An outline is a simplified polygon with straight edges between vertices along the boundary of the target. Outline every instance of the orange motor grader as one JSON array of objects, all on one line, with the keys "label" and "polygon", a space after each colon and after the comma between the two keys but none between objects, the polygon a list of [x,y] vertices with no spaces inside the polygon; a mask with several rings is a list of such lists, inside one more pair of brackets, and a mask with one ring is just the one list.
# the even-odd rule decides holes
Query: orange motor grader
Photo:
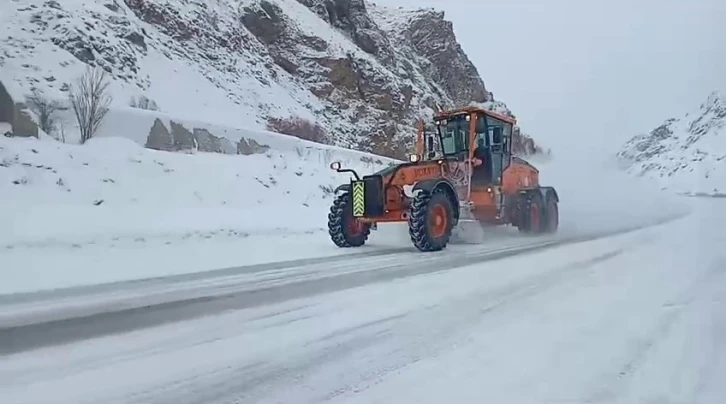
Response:
[{"label": "orange motor grader", "polygon": [[416,248],[425,252],[442,250],[447,246],[455,226],[462,220],[475,220],[484,225],[514,225],[522,232],[531,234],[552,233],[558,229],[558,195],[554,187],[539,185],[539,171],[525,160],[512,155],[512,135],[516,120],[490,111],[474,107],[466,107],[437,113],[434,117],[434,130],[427,130],[423,122],[418,125],[417,153],[409,156],[409,162],[389,167],[375,173],[361,177],[353,170],[341,167],[341,162],[331,162],[330,169],[353,174],[350,183],[339,186],[328,217],[329,233],[333,242],[340,247],[356,247],[365,244],[372,227],[385,222],[407,222],[411,239]]}]

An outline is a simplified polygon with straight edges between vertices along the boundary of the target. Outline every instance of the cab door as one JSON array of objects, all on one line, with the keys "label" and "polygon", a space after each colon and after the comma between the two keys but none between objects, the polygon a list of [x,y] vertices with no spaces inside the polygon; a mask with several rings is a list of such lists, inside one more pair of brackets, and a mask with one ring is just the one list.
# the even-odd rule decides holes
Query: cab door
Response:
[{"label": "cab door", "polygon": [[499,187],[502,183],[502,178],[506,153],[505,148],[505,143],[503,134],[504,130],[501,126],[491,125],[488,128],[489,134],[490,151],[492,164],[492,184]]},{"label": "cab door", "polygon": [[502,185],[503,172],[510,165],[510,159],[511,137],[512,125],[506,122],[487,116],[488,141],[490,146],[490,150],[492,162],[492,184],[498,187]]}]

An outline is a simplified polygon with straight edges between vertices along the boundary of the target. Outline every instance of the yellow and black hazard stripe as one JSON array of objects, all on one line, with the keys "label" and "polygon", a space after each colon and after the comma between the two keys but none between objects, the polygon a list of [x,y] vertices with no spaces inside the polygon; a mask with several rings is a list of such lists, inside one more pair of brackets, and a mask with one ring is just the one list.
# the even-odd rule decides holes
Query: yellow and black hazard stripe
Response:
[{"label": "yellow and black hazard stripe", "polygon": [[365,212],[365,197],[364,182],[360,181],[355,181],[352,185],[352,208],[354,217],[360,217],[364,216]]}]

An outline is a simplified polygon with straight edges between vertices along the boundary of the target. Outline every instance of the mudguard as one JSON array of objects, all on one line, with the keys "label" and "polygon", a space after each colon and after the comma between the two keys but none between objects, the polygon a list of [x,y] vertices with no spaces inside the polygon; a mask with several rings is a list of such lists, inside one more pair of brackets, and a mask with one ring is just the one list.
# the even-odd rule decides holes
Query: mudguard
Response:
[{"label": "mudguard", "polygon": [[546,201],[546,195],[550,193],[554,194],[555,201],[559,203],[560,202],[559,197],[554,187],[550,186],[542,186],[540,187],[539,187],[542,193],[543,199],[544,197]]},{"label": "mudguard", "polygon": [[445,179],[438,178],[436,179],[432,179],[420,181],[414,184],[413,190],[422,190],[428,192],[433,192],[433,190],[440,186],[444,187],[448,187],[448,190],[454,192],[454,187],[449,181]]},{"label": "mudguard", "polygon": [[348,193],[351,189],[351,184],[349,183],[347,184],[343,184],[339,186],[336,188],[335,189],[333,193],[336,194],[341,191],[348,191]]},{"label": "mudguard", "polygon": [[544,201],[546,198],[547,194],[552,193],[554,196],[556,201],[559,202],[559,197],[554,187],[550,186],[540,186],[533,188],[526,188],[520,189],[519,194],[524,195],[534,192],[539,192]]},{"label": "mudguard", "polygon": [[425,191],[430,193],[438,189],[442,189],[449,196],[457,222],[460,216],[460,207],[458,198],[454,187],[449,180],[437,178],[439,179],[432,179],[420,181],[414,184],[413,189],[414,195],[417,190]]}]

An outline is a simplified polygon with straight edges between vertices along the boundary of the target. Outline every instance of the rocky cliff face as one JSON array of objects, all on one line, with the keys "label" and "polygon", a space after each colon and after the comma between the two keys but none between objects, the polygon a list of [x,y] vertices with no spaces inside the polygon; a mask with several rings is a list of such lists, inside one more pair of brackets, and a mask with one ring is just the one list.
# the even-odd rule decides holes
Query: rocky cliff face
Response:
[{"label": "rocky cliff face", "polygon": [[[399,157],[412,148],[417,118],[429,119],[437,107],[456,107],[479,101],[494,109],[508,109],[500,103],[493,103],[481,77],[456,40],[451,24],[440,11],[387,9],[359,0],[109,0],[67,1],[19,0],[0,5],[0,33],[7,34],[0,57],[0,69],[12,75],[22,88],[41,87],[61,97],[72,77],[85,64],[101,67],[112,75],[116,91],[127,96],[144,94],[155,100],[163,112],[208,114],[203,119],[215,120],[224,119],[225,123],[284,131],[294,126],[284,122],[298,118],[312,122],[318,141]],[[310,136],[302,128],[296,136]]]},{"label": "rocky cliff face", "polygon": [[726,135],[726,103],[718,92],[714,92],[696,109],[680,118],[670,118],[647,134],[636,136],[626,143],[618,154],[619,159],[625,169],[636,175],[650,177],[660,181],[664,187],[683,192],[696,192],[700,193],[719,192],[726,190]]},{"label": "rocky cliff face", "polygon": [[[327,105],[323,112],[328,121],[327,128],[334,132],[345,123],[351,123],[340,128],[351,137],[351,146],[368,151],[401,156],[413,138],[416,118],[430,117],[437,106],[461,106],[473,101],[488,102],[488,93],[475,68],[458,45],[450,22],[444,20],[444,13],[425,10],[405,12],[374,8],[360,0],[298,0],[308,9],[352,43],[362,52],[347,51],[343,53],[334,51],[335,43],[323,36],[310,36],[295,29],[295,20],[285,13],[279,5],[268,0],[257,0],[242,8],[242,23],[265,46],[275,63],[304,84]],[[330,132],[332,138],[338,137],[338,133]],[[338,120],[340,125],[331,125]]]}]

